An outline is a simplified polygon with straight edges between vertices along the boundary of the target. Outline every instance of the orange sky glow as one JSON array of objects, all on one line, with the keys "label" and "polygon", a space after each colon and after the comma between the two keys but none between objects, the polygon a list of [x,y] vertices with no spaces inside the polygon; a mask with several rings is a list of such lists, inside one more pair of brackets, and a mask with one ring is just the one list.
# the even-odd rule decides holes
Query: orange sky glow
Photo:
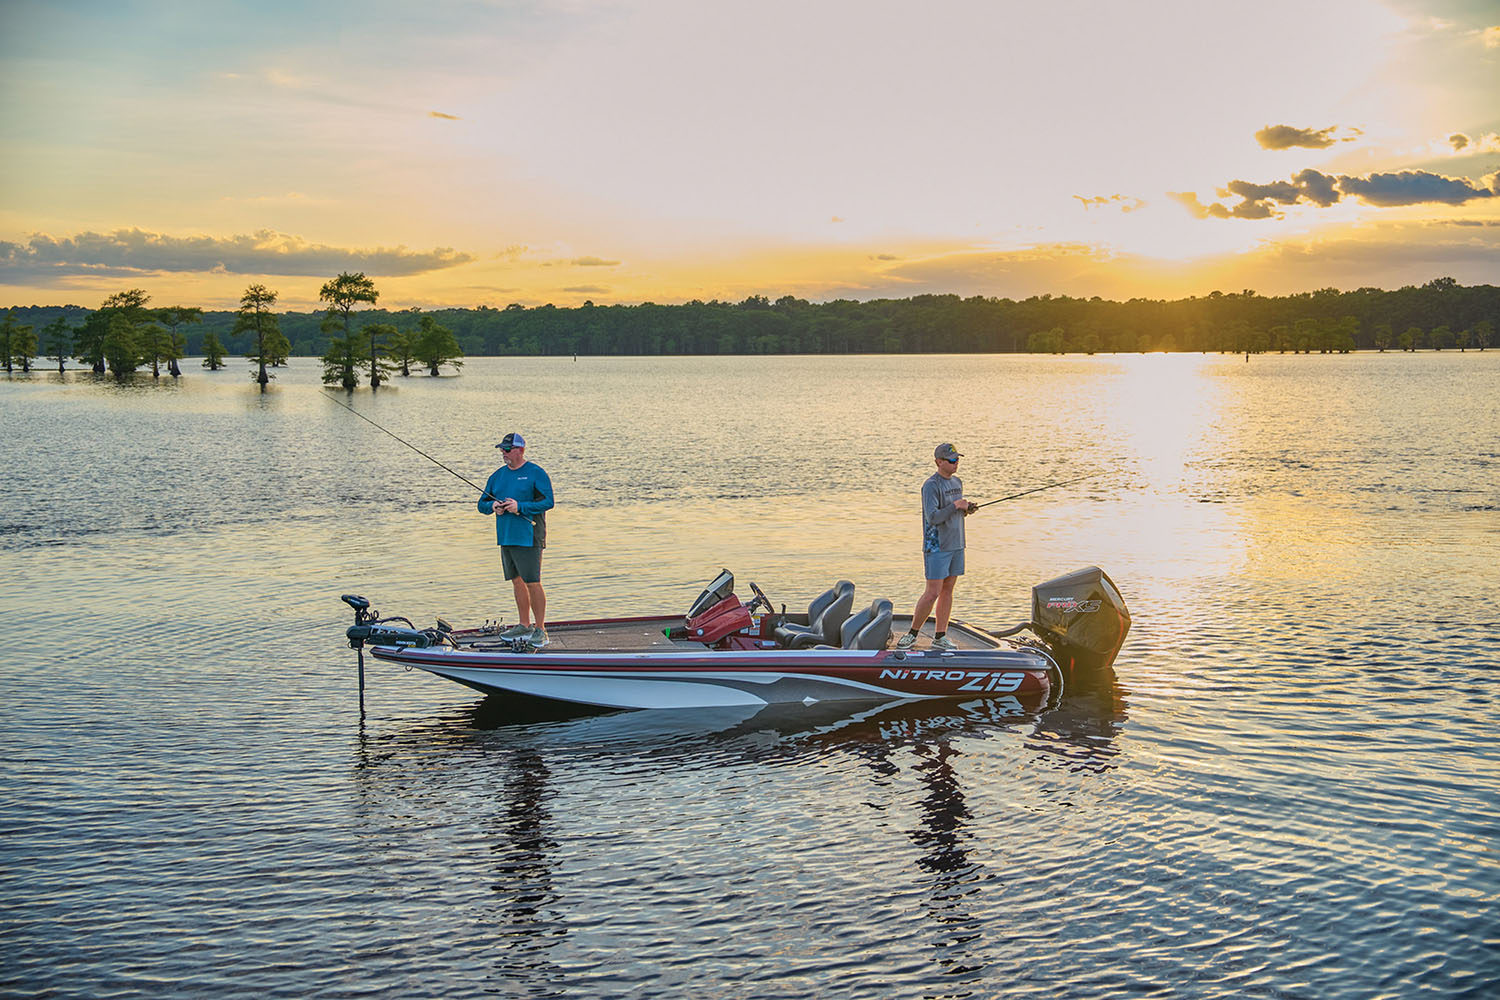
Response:
[{"label": "orange sky glow", "polygon": [[200,5],[13,0],[0,9],[0,305],[97,304],[110,293],[139,286],[157,303],[232,308],[250,283],[276,288],[283,309],[314,309],[322,282],[345,269],[371,275],[387,308],[736,300],[753,295],[867,299],[945,293],[1020,298],[1038,294],[1170,298],[1249,288],[1270,295],[1328,287],[1400,287],[1447,274],[1466,284],[1495,283],[1500,270],[1500,20],[1492,3],[1342,0],[1259,3],[976,2],[595,0],[326,4],[208,0]]}]

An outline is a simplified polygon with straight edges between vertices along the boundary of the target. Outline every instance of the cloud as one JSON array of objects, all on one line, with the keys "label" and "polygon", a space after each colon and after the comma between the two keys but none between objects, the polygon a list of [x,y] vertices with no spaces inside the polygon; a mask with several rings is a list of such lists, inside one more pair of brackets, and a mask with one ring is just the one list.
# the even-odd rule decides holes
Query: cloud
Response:
[{"label": "cloud", "polygon": [[25,243],[0,242],[0,280],[11,282],[23,278],[87,275],[120,277],[163,272],[295,276],[331,275],[343,271],[360,271],[373,276],[393,277],[420,274],[465,264],[475,257],[446,247],[418,253],[402,247],[367,250],[343,248],[311,243],[299,237],[262,229],[253,235],[176,237],[125,228],[108,234],[89,232],[61,238],[36,233]]},{"label": "cloud", "polygon": [[1474,135],[1457,132],[1450,135],[1444,140],[1433,144],[1434,152],[1440,154],[1468,156],[1500,152],[1500,133],[1493,132]]},{"label": "cloud", "polygon": [[1338,202],[1341,197],[1336,187],[1336,178],[1312,169],[1305,169],[1291,178],[1302,196],[1321,207],[1327,207]]},{"label": "cloud", "polygon": [[[1168,191],[1167,195],[1187,208],[1191,214],[1198,218],[1207,218],[1214,214],[1208,206],[1204,205],[1195,192],[1177,191]],[[1218,205],[1219,210],[1223,211],[1223,205]]]},{"label": "cloud", "polygon": [[1481,34],[1481,40],[1486,48],[1500,48],[1500,25],[1487,27]]},{"label": "cloud", "polygon": [[1304,129],[1285,125],[1265,126],[1255,133],[1255,138],[1262,148],[1276,150],[1298,147],[1318,149],[1329,147],[1339,140],[1332,136],[1338,126],[1330,126],[1320,130]]},{"label": "cloud", "polygon": [[594,285],[576,285],[563,287],[560,291],[579,294],[608,294],[611,290],[610,286]]},{"label": "cloud", "polygon": [[1241,201],[1229,207],[1219,202],[1205,205],[1194,192],[1169,192],[1169,196],[1183,205],[1196,217],[1261,219],[1282,217],[1275,205],[1295,205],[1305,201],[1324,208],[1333,205],[1345,197],[1352,197],[1374,207],[1394,207],[1428,203],[1458,205],[1472,200],[1500,196],[1500,172],[1487,176],[1477,184],[1469,179],[1449,177],[1424,171],[1372,174],[1366,177],[1324,174],[1314,169],[1305,169],[1287,180],[1261,184],[1240,180],[1231,181],[1220,193],[1221,197],[1239,197]]},{"label": "cloud", "polygon": [[428,116],[433,118],[456,121],[462,120],[459,116],[448,114],[433,110],[428,110]]},{"label": "cloud", "polygon": [[1141,199],[1118,194],[1108,196],[1085,197],[1074,195],[1073,197],[1081,203],[1086,211],[1096,207],[1116,207],[1123,213],[1129,213],[1146,206],[1146,202]]},{"label": "cloud", "polygon": [[1500,174],[1492,174],[1483,181],[1484,186],[1477,186],[1466,178],[1454,178],[1422,171],[1403,171],[1398,173],[1376,173],[1366,178],[1339,177],[1339,185],[1344,194],[1357,197],[1369,204],[1381,207],[1401,206],[1425,203],[1463,204],[1472,199],[1492,197],[1500,193]]},{"label": "cloud", "polygon": [[569,263],[574,266],[581,267],[614,267],[619,266],[622,262],[618,260],[611,260],[593,256],[585,256],[572,259]]}]

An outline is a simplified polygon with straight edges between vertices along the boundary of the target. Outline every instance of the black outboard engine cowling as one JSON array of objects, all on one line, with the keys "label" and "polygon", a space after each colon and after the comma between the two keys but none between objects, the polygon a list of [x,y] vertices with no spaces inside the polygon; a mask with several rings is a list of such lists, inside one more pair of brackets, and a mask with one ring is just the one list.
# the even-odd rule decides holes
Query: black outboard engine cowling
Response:
[{"label": "black outboard engine cowling", "polygon": [[1032,628],[1058,655],[1062,667],[1104,668],[1112,664],[1128,633],[1131,617],[1122,597],[1110,578],[1099,567],[1087,567],[1035,586],[1033,590]]}]

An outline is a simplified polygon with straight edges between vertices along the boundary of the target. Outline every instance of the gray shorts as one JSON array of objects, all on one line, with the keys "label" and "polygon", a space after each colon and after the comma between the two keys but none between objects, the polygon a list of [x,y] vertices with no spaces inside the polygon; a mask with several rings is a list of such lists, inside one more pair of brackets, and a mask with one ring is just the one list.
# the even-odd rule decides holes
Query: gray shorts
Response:
[{"label": "gray shorts", "polygon": [[924,553],[925,580],[941,580],[951,576],[964,575],[964,549],[950,551],[936,551]]},{"label": "gray shorts", "polygon": [[501,545],[502,567],[505,579],[512,580],[519,576],[524,583],[539,583],[541,579],[541,558],[542,550],[540,546],[513,546]]}]

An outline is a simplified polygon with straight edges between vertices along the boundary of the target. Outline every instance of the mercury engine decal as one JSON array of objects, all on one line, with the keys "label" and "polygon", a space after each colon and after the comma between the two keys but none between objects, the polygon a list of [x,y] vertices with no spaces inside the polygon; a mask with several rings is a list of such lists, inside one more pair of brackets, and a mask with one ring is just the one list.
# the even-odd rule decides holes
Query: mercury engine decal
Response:
[{"label": "mercury engine decal", "polygon": [[1068,613],[1088,613],[1097,612],[1101,606],[1101,600],[1080,601],[1073,597],[1058,596],[1048,598],[1046,604],[1047,609]]}]

